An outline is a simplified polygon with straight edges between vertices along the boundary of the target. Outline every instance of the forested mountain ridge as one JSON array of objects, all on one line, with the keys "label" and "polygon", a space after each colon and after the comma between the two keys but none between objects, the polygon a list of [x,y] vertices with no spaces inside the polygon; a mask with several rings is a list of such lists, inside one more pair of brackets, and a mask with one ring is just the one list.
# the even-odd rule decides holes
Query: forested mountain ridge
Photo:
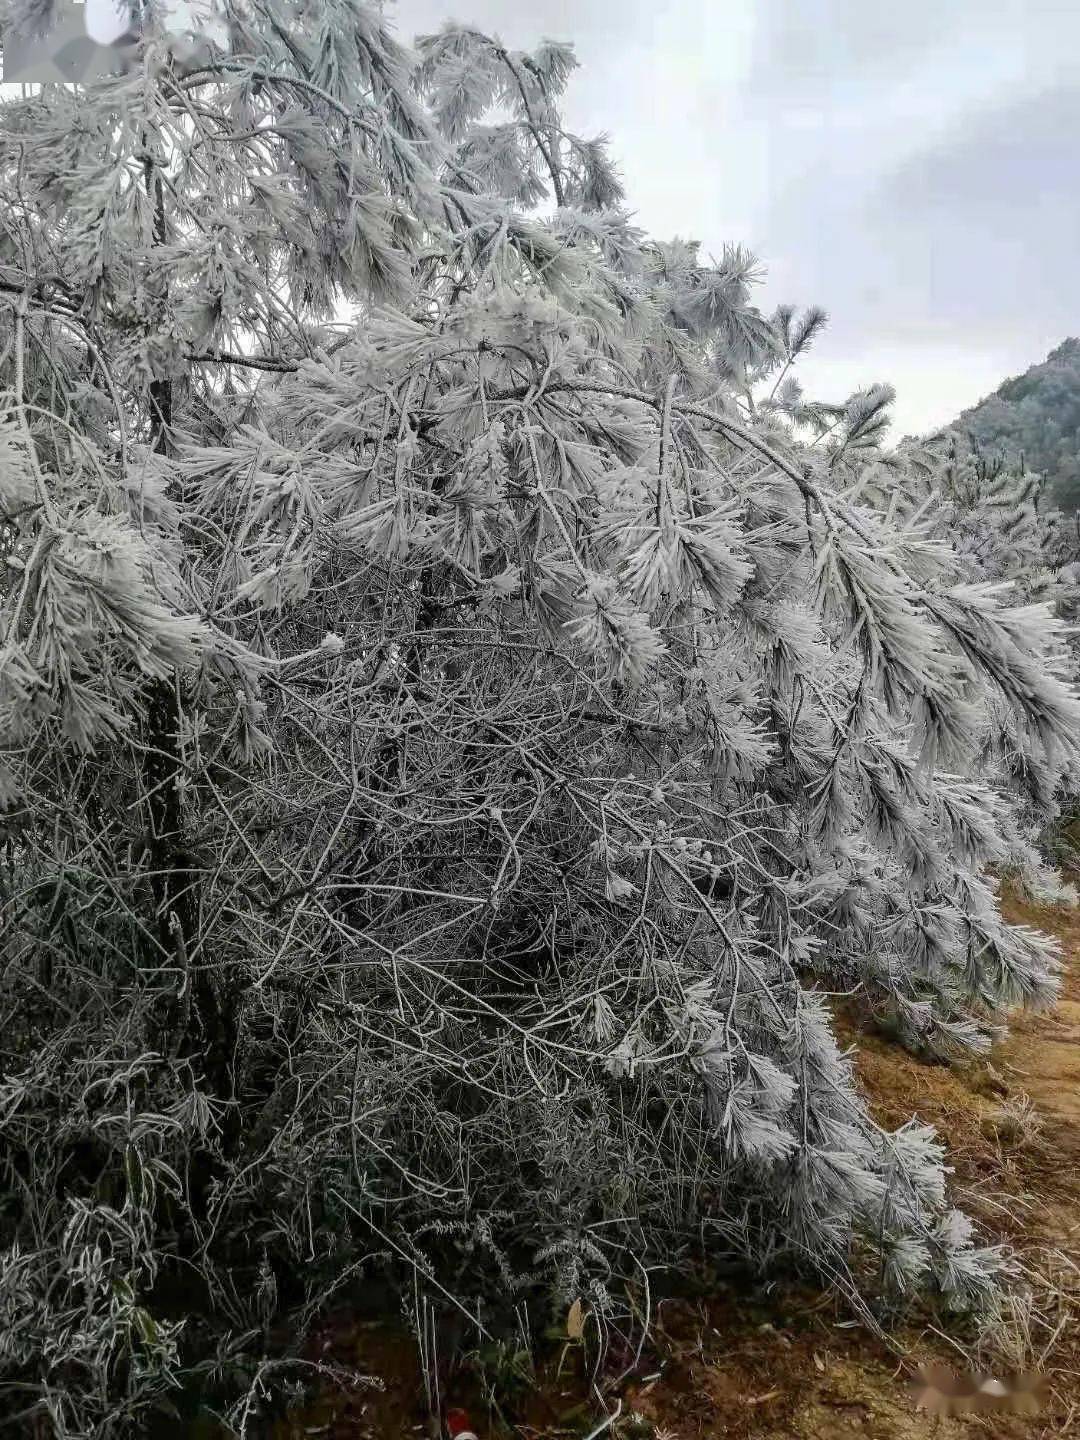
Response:
[{"label": "forested mountain ridge", "polygon": [[1023,375],[1007,379],[990,395],[960,414],[954,427],[972,433],[982,446],[1003,449],[1010,462],[1022,457],[1026,468],[1045,477],[1046,492],[1063,510],[1072,511],[1080,507],[1080,338],[1070,337],[1049,353],[1045,361],[1030,367]]}]

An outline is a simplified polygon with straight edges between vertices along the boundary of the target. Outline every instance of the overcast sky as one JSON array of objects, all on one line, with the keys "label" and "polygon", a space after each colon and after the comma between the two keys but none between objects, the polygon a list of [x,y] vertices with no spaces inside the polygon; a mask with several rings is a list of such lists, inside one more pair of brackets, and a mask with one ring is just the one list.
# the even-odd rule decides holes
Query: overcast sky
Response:
[{"label": "overcast sky", "polygon": [[1080,329],[1080,0],[714,0],[389,0],[385,12],[405,42],[454,18],[497,32],[511,46],[529,49],[543,37],[573,41],[582,67],[571,80],[565,107],[568,126],[582,132],[608,131],[639,224],[660,238],[699,238],[706,253],[739,241],[759,255],[767,270],[760,303],[819,303],[830,313],[831,325],[801,372],[812,396],[834,400],[871,381],[890,380],[898,389],[894,438],[942,424]]}]

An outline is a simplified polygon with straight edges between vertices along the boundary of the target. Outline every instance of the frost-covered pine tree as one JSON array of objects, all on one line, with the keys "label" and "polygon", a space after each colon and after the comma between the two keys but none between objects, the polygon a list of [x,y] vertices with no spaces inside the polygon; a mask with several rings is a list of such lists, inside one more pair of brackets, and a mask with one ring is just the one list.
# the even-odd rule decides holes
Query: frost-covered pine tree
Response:
[{"label": "frost-covered pine tree", "polygon": [[281,1375],[311,1319],[382,1268],[405,1295],[426,1294],[494,1335],[516,1309],[581,1301],[606,1325],[620,1325],[622,1281],[703,1244],[716,1261],[825,1276],[871,1321],[878,1302],[929,1289],[960,1309],[986,1301],[1000,1258],[947,1202],[941,1145],[923,1125],[886,1133],[872,1122],[831,1029],[827,990],[853,989],[912,1046],[978,1049],[1004,1008],[1053,996],[1052,944],[1001,919],[989,867],[1007,851],[1014,801],[984,779],[978,754],[987,706],[1003,707],[1033,755],[1074,762],[1079,704],[1052,664],[1054,620],[968,578],[949,540],[859,497],[860,480],[879,460],[880,392],[818,416],[819,445],[752,397],[821,322],[769,323],[752,304],[753,260],[737,247],[707,265],[693,243],[652,241],[632,226],[603,140],[567,133],[558,108],[574,55],[550,42],[527,54],[455,25],[405,51],[363,0],[220,0],[204,54],[181,49],[151,15],[127,76],[8,102],[0,112],[0,497],[3,555],[0,711],[3,848],[0,1319],[4,1404],[65,1437],[147,1433],[180,1391],[233,1379],[236,1424],[268,1375]]},{"label": "frost-covered pine tree", "polygon": [[[812,435],[811,446],[823,444],[831,467],[850,474],[853,495],[883,512],[891,522],[947,545],[954,552],[953,577],[1009,598],[1013,604],[1048,607],[1055,621],[1046,637],[1044,664],[1071,686],[1080,678],[1080,653],[1076,638],[1080,574],[1076,526],[1046,502],[1042,478],[982,447],[974,436],[952,428],[924,440],[906,440],[893,451],[878,450],[895,396],[891,386],[877,384],[855,394],[840,406],[808,402],[792,369],[826,322],[823,312],[812,306],[800,317],[792,307],[781,306],[771,320],[781,342],[779,353],[757,369],[754,382],[773,384],[757,403],[761,419],[785,435]],[[1058,831],[1063,808],[1074,809],[1080,778],[1070,749],[1033,743],[1002,696],[991,690],[983,698],[975,765],[983,780],[1010,794],[1012,802],[1002,820],[1006,843],[996,868],[1013,876],[1039,901],[1075,903],[1075,894],[1047,860],[1060,849]]]},{"label": "frost-covered pine tree", "polygon": [[[892,514],[918,518],[956,550],[958,572],[971,583],[992,586],[1025,604],[1049,606],[1058,622],[1045,659],[1070,684],[1080,676],[1080,658],[1075,625],[1077,616],[1076,531],[1069,519],[1047,502],[1041,477],[981,446],[976,437],[952,429],[923,442],[905,442],[883,468],[876,483],[884,485]],[[1062,808],[1075,808],[1080,776],[1068,751],[1049,752],[1031,743],[1008,708],[996,697],[987,706],[979,752],[983,773],[1020,802],[1012,814],[1010,849],[1005,864],[1037,898],[1047,900],[1076,898],[1042,857],[1054,853]]]}]

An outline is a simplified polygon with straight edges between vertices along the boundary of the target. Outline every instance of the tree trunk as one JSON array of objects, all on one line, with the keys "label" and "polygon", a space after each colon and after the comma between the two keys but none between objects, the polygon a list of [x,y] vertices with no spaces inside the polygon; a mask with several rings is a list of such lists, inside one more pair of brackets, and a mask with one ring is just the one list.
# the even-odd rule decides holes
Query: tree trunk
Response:
[{"label": "tree trunk", "polygon": [[[173,958],[177,973],[177,988],[162,1010],[159,1042],[164,1054],[179,1055],[185,1044],[193,1018],[202,1039],[204,1073],[214,1093],[225,1100],[232,1095],[231,1063],[235,1041],[233,1008],[201,965],[189,974],[190,956],[201,925],[197,881],[189,865],[180,784],[185,769],[181,745],[183,712],[180,675],[174,673],[170,678],[154,681],[148,694],[147,717],[148,762],[146,776],[150,825],[150,852],[157,937],[162,951]],[[162,377],[149,385],[151,448],[160,455],[169,456],[173,418],[173,381]],[[164,185],[149,156],[145,161],[146,188],[155,203],[155,245],[166,245],[168,235]],[[167,286],[160,297],[163,310],[168,300]]]}]

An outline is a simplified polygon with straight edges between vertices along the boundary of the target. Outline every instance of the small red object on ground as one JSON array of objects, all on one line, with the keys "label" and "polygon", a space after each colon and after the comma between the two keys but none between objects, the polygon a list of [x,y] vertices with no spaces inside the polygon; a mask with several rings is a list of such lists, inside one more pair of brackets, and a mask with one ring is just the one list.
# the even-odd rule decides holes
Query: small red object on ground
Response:
[{"label": "small red object on ground", "polygon": [[446,1421],[447,1433],[451,1440],[479,1440],[471,1427],[467,1413],[460,1409],[452,1409],[447,1412]]}]

